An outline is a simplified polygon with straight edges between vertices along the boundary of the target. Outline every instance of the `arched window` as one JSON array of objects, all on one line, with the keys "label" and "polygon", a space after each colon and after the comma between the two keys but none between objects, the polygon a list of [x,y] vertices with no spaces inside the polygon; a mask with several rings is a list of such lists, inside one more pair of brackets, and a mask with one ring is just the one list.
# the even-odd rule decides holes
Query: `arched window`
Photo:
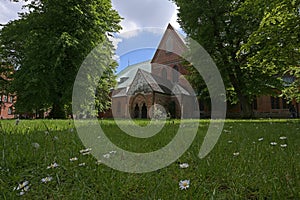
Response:
[{"label": "arched window", "polygon": [[167,71],[164,67],[161,72],[161,76],[163,79],[167,79]]},{"label": "arched window", "polygon": [[173,82],[178,82],[178,77],[179,75],[178,70],[179,70],[177,65],[176,64],[173,68],[173,75],[172,79],[173,77]]}]

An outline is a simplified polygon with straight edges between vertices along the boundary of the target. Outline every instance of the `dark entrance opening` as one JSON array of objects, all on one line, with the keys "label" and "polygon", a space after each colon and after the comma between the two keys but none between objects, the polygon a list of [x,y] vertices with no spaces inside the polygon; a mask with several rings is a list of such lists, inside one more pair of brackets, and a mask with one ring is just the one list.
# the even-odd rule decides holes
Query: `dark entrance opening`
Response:
[{"label": "dark entrance opening", "polygon": [[141,116],[143,119],[147,118],[147,105],[146,107],[145,102],[142,107],[142,116]]},{"label": "dark entrance opening", "polygon": [[171,101],[169,105],[169,106],[168,110],[169,108],[170,117],[172,118],[176,118],[176,105],[175,101]]},{"label": "dark entrance opening", "polygon": [[139,118],[139,107],[137,103],[134,109],[134,118]]}]

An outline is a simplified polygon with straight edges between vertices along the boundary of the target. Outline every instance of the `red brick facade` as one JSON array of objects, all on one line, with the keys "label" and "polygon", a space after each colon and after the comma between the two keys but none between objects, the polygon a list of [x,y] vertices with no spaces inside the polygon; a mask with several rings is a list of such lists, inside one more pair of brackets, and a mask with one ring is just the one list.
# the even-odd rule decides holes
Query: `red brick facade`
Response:
[{"label": "red brick facade", "polygon": [[14,112],[14,108],[13,104],[15,101],[15,97],[13,95],[7,94],[3,94],[1,95],[0,96],[0,118],[3,119],[11,119],[15,118]]}]

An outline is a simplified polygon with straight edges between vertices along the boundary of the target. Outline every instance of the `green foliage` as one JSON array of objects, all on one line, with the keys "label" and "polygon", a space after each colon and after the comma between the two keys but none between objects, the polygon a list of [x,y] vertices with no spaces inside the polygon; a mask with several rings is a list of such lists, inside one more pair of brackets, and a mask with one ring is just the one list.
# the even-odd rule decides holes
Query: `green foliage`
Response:
[{"label": "green foliage", "polygon": [[[34,0],[27,6],[31,12],[21,14],[21,19],[13,21],[4,26],[0,33],[0,37],[3,50],[3,56],[7,61],[18,68],[15,74],[13,84],[13,89],[17,92],[18,100],[16,106],[17,110],[21,112],[30,111],[34,109],[48,108],[52,105],[52,117],[57,118],[64,117],[63,105],[70,104],[73,85],[78,70],[86,56],[101,42],[107,39],[108,34],[119,30],[120,17],[116,11],[112,9],[111,2],[107,0],[68,0],[64,1],[56,0]],[[110,85],[113,81],[113,73],[116,65],[106,66],[111,68],[105,80],[108,80]],[[99,85],[99,89],[104,94],[109,93],[109,89],[105,86]],[[112,44],[107,51],[113,52]],[[102,83],[106,82],[102,79]]]},{"label": "green foliage", "polygon": [[[249,7],[253,8],[252,16],[258,13],[259,8],[264,10],[264,12],[260,14],[262,17],[258,28],[252,32],[246,44],[244,44],[239,53],[244,52],[248,53],[248,67],[257,66],[261,68],[274,76],[277,76],[280,83],[276,88],[282,91],[284,96],[290,100],[294,98],[299,99],[299,92],[300,84],[299,84],[300,44],[299,35],[300,29],[299,25],[300,21],[300,1],[273,1],[268,4],[262,5],[263,1],[256,0],[258,1],[246,1],[245,6],[238,11],[240,14],[245,16]],[[295,79],[295,83],[288,85],[284,84],[282,77],[292,75]]]}]

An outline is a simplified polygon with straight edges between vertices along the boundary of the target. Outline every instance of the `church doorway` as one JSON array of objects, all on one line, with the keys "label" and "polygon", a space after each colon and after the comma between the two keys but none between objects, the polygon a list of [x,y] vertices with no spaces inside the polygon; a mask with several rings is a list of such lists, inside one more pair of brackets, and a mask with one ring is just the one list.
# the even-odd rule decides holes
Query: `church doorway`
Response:
[{"label": "church doorway", "polygon": [[137,94],[136,96],[132,97],[132,99],[130,101],[130,113],[131,117],[137,119],[135,118],[140,118],[147,119],[148,117],[148,110],[146,98],[143,94]]},{"label": "church doorway", "polygon": [[137,103],[134,109],[134,118],[139,118],[139,111],[140,113],[139,108],[138,104]]},{"label": "church doorway", "polygon": [[142,109],[142,113],[141,118],[146,119],[147,117],[147,107],[145,103],[143,103]]}]

